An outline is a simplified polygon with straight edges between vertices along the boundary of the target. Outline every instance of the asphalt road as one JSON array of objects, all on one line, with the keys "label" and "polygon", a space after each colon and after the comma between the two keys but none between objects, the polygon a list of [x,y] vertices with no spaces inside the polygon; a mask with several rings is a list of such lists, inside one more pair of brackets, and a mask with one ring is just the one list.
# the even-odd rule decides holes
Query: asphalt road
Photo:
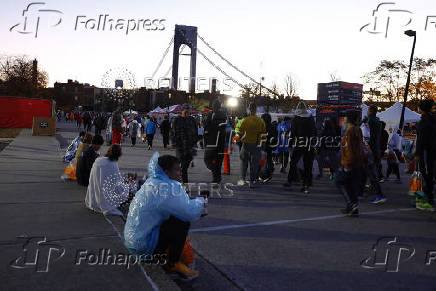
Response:
[{"label": "asphalt road", "polygon": [[[176,282],[182,290],[436,290],[436,258],[427,265],[432,250],[436,251],[436,213],[422,212],[412,208],[407,193],[409,176],[403,175],[401,185],[388,181],[381,186],[388,199],[384,205],[371,205],[368,198],[360,202],[361,215],[357,218],[343,217],[338,210],[344,206],[344,201],[331,181],[326,178],[315,180],[310,194],[306,196],[299,191],[298,184],[291,190],[282,188],[287,176],[276,171],[271,182],[254,189],[229,186],[209,200],[209,215],[192,224],[190,237],[196,253],[196,265],[202,275],[192,282]],[[111,217],[112,225],[103,219],[89,218],[83,206],[84,191],[71,183],[60,183],[59,178],[63,165],[59,162],[62,151],[55,147],[69,142],[77,133],[73,125],[60,124],[60,129],[49,150],[42,140],[40,145],[15,145],[16,140],[0,154],[1,190],[0,213],[3,221],[9,221],[0,228],[2,252],[0,256],[2,264],[20,253],[17,243],[12,243],[17,235],[24,233],[47,235],[54,239],[66,238],[64,246],[78,249],[83,241],[84,234],[92,236],[92,247],[98,248],[102,241],[113,241],[112,245],[122,249],[122,245],[115,229],[122,234],[123,222]],[[98,273],[92,268],[73,268],[73,273],[78,272],[88,280],[91,287],[93,280],[110,277],[110,284],[99,283],[99,287],[106,286],[110,289],[126,290],[150,284],[138,269],[127,270],[117,279],[113,278],[113,268],[98,268]],[[141,143],[131,148],[127,138],[119,165],[122,172],[136,172],[140,175],[144,174],[147,163],[153,152],[172,153],[164,150],[158,133],[154,149],[150,151]],[[212,177],[205,167],[200,149],[189,174],[191,182],[202,183],[211,181]],[[8,269],[0,274],[10,282],[11,276],[23,281],[22,285],[8,285],[22,287],[28,286],[42,274],[26,273],[27,280],[22,279],[15,270]],[[55,280],[47,281],[46,286],[56,290],[60,287],[75,289],[72,280],[68,280],[71,271],[60,268],[55,275],[66,278],[65,284],[59,285]],[[236,184],[239,168],[238,151],[236,147],[231,158],[232,175],[224,177],[224,183]],[[24,170],[20,163],[26,163],[27,158],[45,166]],[[14,146],[28,153],[23,156],[11,157],[8,148]],[[37,182],[38,188],[32,185]]]}]

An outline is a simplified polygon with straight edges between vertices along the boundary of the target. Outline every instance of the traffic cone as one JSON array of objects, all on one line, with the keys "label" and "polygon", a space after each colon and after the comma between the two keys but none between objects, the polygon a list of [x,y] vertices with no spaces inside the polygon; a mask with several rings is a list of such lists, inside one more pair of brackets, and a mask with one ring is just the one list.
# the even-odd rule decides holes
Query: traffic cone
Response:
[{"label": "traffic cone", "polygon": [[224,150],[224,154],[223,165],[224,166],[223,170],[223,174],[228,175],[230,175],[230,154],[229,154],[231,150],[231,146],[225,146]]}]

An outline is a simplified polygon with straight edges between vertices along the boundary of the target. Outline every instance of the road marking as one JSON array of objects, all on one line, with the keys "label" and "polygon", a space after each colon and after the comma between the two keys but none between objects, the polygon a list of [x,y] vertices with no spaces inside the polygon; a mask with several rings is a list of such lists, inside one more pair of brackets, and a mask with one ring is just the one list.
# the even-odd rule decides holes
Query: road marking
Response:
[{"label": "road marking", "polygon": [[[246,227],[265,226],[292,223],[308,221],[326,220],[331,219],[346,217],[345,215],[330,215],[332,216],[327,216],[313,217],[297,219],[283,220],[263,222],[246,224],[232,225],[228,225],[212,227],[208,227],[192,229],[191,228],[190,232],[199,232],[216,231],[229,229],[246,228]],[[414,208],[402,208],[398,209],[383,210],[371,212],[367,212],[359,213],[362,215],[380,214],[387,213],[403,211],[408,211],[417,210]]]}]

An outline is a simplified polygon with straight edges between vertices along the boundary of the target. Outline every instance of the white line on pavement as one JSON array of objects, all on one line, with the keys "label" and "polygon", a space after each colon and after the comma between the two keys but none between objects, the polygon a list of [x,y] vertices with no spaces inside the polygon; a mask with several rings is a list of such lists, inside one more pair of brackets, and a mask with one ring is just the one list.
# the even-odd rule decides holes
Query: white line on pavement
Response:
[{"label": "white line on pavement", "polygon": [[[192,229],[191,228],[190,232],[200,232],[215,231],[229,229],[243,228],[247,227],[264,226],[282,224],[310,221],[325,220],[346,217],[343,215],[330,215],[332,216],[327,216],[313,217],[297,219],[283,220],[264,222],[246,224],[232,225],[228,225],[212,227],[208,227]],[[367,212],[359,213],[362,215],[380,214],[393,212],[406,211],[417,210],[414,208],[401,208],[399,209],[382,210],[371,212]]]}]

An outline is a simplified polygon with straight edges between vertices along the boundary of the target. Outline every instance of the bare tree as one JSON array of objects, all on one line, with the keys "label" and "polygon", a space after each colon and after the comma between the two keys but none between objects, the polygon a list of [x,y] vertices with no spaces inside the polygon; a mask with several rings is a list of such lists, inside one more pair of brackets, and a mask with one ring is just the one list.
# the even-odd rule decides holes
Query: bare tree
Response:
[{"label": "bare tree", "polygon": [[378,90],[382,92],[382,99],[391,102],[396,101],[400,101],[402,84],[403,84],[406,76],[406,71],[407,67],[404,62],[400,61],[394,61],[382,60],[379,64],[374,71],[368,73],[364,76],[365,84],[369,85],[370,87]]},{"label": "bare tree", "polygon": [[2,82],[2,93],[15,96],[28,96],[37,94],[37,90],[46,87],[48,82],[48,76],[46,72],[41,70],[37,70],[36,80],[33,79],[33,61],[25,56],[2,56],[0,59],[0,79]]},{"label": "bare tree", "polygon": [[297,86],[296,81],[294,77],[291,73],[289,73],[285,76],[284,83],[284,89],[285,95],[291,98],[297,95]]}]

